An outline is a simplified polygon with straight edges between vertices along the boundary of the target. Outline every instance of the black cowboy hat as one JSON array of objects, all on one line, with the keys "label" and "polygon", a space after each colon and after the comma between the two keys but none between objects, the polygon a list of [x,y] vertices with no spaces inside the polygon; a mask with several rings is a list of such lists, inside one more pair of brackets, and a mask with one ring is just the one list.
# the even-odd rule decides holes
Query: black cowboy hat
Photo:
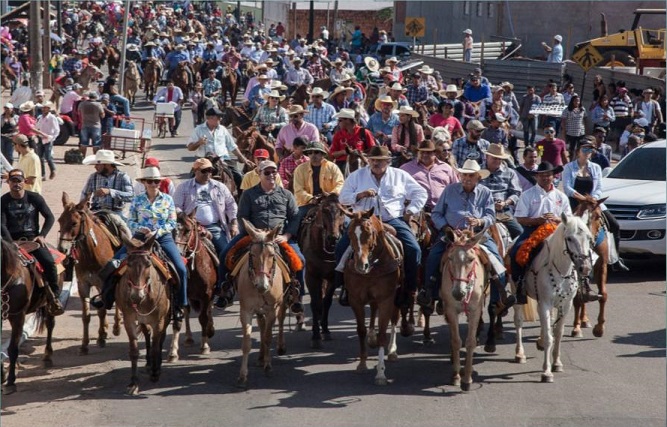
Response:
[{"label": "black cowboy hat", "polygon": [[551,163],[547,161],[542,161],[538,166],[538,168],[534,171],[532,171],[533,174],[537,174],[545,172],[553,172],[554,174],[559,173],[563,171],[563,166],[555,166]]}]

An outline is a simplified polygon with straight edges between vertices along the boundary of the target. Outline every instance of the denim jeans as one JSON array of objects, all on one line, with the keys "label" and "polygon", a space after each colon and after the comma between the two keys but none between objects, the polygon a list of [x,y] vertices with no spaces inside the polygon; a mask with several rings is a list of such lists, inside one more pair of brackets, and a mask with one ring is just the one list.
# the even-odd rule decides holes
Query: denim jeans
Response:
[{"label": "denim jeans", "polygon": [[82,127],[80,133],[80,145],[85,146],[99,147],[101,144],[101,128],[95,127]]},{"label": "denim jeans", "polygon": [[510,251],[510,255],[511,273],[512,278],[515,282],[523,275],[524,271],[524,267],[519,266],[519,265],[516,261],[516,255],[520,247],[525,240],[530,237],[531,233],[537,229],[537,227],[531,227],[525,226],[520,236],[516,240],[513,245]]},{"label": "denim jeans", "polygon": [[12,139],[9,137],[4,137],[4,135],[1,139],[1,146],[0,150],[9,163],[13,165],[14,157],[14,151]]},{"label": "denim jeans", "polygon": [[111,102],[122,105],[123,113],[126,117],[130,117],[130,103],[128,99],[120,95],[112,95],[110,98]]},{"label": "denim jeans", "polygon": [[535,143],[535,137],[536,137],[538,121],[536,117],[531,118],[525,118],[520,120],[523,126],[523,132],[524,146],[529,146],[534,147]]},{"label": "denim jeans", "polygon": [[179,108],[174,111],[174,128],[169,130],[172,132],[176,132],[178,129],[180,125],[182,117],[182,110]]},{"label": "denim jeans", "polygon": [[218,274],[217,283],[221,282],[224,276],[223,275],[222,267],[224,263],[222,258],[222,254],[228,243],[228,239],[226,234],[222,228],[217,224],[212,224],[204,227],[211,233],[211,240],[215,248],[216,253],[220,261],[218,268]]},{"label": "denim jeans", "polygon": [[44,177],[46,172],[45,164],[48,164],[50,172],[55,172],[56,169],[53,157],[53,144],[52,142],[44,144],[40,142],[37,147],[38,147],[38,154],[40,158],[42,174],[42,177]]},{"label": "denim jeans", "polygon": [[513,239],[520,235],[523,231],[523,227],[519,224],[517,220],[512,215],[511,219],[502,222],[508,230],[509,233],[511,238]]}]

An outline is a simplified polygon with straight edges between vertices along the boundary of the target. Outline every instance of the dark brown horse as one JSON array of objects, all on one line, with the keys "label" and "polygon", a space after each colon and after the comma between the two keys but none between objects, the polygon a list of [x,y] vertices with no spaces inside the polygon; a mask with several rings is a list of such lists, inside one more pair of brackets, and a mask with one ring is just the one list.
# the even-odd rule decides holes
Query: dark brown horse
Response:
[{"label": "dark brown horse", "polygon": [[292,105],[299,105],[306,108],[310,98],[310,93],[309,95],[310,88],[307,84],[302,84],[296,89],[292,95]]},{"label": "dark brown horse", "polygon": [[[121,244],[120,236],[110,231],[88,208],[88,199],[84,200],[77,204],[72,203],[67,193],[63,191],[62,200],[64,210],[58,221],[60,228],[58,249],[67,255],[71,261],[75,263],[74,268],[76,273],[78,290],[82,308],[83,336],[79,354],[84,355],[88,354],[89,336],[89,328],[91,317],[89,302],[91,289],[97,289],[97,294],[101,293],[102,283],[98,274],[113,257],[115,252]],[[99,321],[97,344],[100,348],[106,346],[108,323],[106,318],[107,310],[102,308],[97,310]],[[120,315],[117,309],[114,318],[113,332],[117,337],[120,333]]]},{"label": "dark brown horse", "polygon": [[334,253],[336,244],[340,238],[344,223],[344,215],[342,211],[336,193],[326,196],[318,197],[314,200],[313,207],[308,213],[301,226],[298,241],[308,267],[305,271],[305,279],[311,299],[312,323],[312,347],[318,349],[322,347],[322,335],[326,341],[331,339],[331,334],[328,327],[328,315],[335,290],[334,279],[335,258]]},{"label": "dark brown horse", "polygon": [[188,99],[189,91],[193,83],[190,80],[187,70],[189,66],[186,61],[181,61],[177,66],[172,75],[172,79],[174,83],[174,85],[179,87],[183,93],[184,99]]},{"label": "dark brown horse", "polygon": [[[186,346],[194,343],[190,326],[190,307],[199,313],[199,321],[202,332],[202,337],[200,349],[202,355],[210,354],[209,339],[213,337],[215,332],[213,323],[212,310],[213,293],[216,282],[218,260],[211,242],[205,234],[209,233],[199,225],[195,218],[196,209],[189,215],[179,214],[176,242],[182,256],[187,259],[188,275],[188,298],[191,304],[186,310],[185,314],[186,336]],[[169,355],[169,362],[178,360],[178,341],[170,349],[176,353]]]},{"label": "dark brown horse", "polygon": [[[269,153],[269,159],[277,163],[279,160],[274,144],[268,141],[268,139],[264,136],[253,126],[240,134],[237,138],[237,145],[246,158],[251,158],[256,149],[266,149]],[[249,170],[243,170],[246,172]]]},{"label": "dark brown horse", "polygon": [[238,189],[234,180],[230,165],[229,167],[221,158],[213,153],[207,153],[206,157],[213,165],[214,171],[212,177],[217,180],[223,183],[227,187],[234,198],[238,200]]},{"label": "dark brown horse", "polygon": [[368,165],[368,161],[365,155],[359,150],[350,148],[350,147],[346,145],[345,150],[347,154],[347,158],[344,172],[344,176],[346,177],[353,172],[359,169]]},{"label": "dark brown horse", "polygon": [[232,126],[232,133],[235,138],[238,138],[240,134],[250,128],[253,123],[252,119],[244,109],[240,107],[230,107],[225,109],[221,122],[223,126],[227,127]]},{"label": "dark brown horse", "polygon": [[[417,241],[420,246],[422,253],[422,257],[419,272],[419,278],[418,283],[424,286],[427,280],[424,276],[424,267],[432,242],[432,236],[437,236],[437,232],[432,228],[431,215],[427,212],[421,211],[419,214],[412,217],[409,223],[411,230],[415,236]],[[432,344],[434,341],[430,333],[430,315],[422,313],[420,309],[419,323],[423,328],[424,344]],[[410,323],[414,323],[413,314],[413,306],[410,309]]]},{"label": "dark brown horse", "polygon": [[157,90],[161,76],[160,75],[161,70],[156,58],[150,58],[146,63],[143,69],[144,71],[144,75],[143,79],[144,83],[144,87],[146,94],[147,100],[152,100]]},{"label": "dark brown horse", "polygon": [[[52,335],[55,324],[55,319],[47,310],[47,300],[45,288],[38,286],[43,281],[33,262],[25,266],[21,259],[17,247],[3,239],[1,244],[2,316],[3,321],[8,318],[11,326],[11,337],[8,349],[9,363],[9,370],[3,390],[3,394],[10,394],[16,391],[16,370],[19,351],[19,345],[27,313],[35,313],[38,332],[42,333],[46,327],[47,333],[46,346],[42,360],[47,368],[52,366]],[[3,368],[2,377],[3,383],[5,379],[4,365]]]},{"label": "dark brown horse", "polygon": [[[365,372],[367,368],[367,357],[366,340],[368,331],[365,322],[365,305],[371,304],[371,330],[369,336],[369,345],[379,347],[377,371],[375,385],[387,385],[385,373],[385,345],[387,348],[389,361],[397,359],[396,333],[399,311],[394,303],[398,286],[402,281],[402,253],[396,253],[401,247],[396,247],[390,242],[381,220],[373,214],[374,208],[367,211],[359,212],[343,211],[351,220],[348,227],[350,245],[354,251],[354,256],[346,263],[344,271],[345,282],[349,295],[349,303],[355,315],[360,348],[360,361],[357,367],[357,372]],[[374,316],[378,313],[378,332],[374,330]],[[391,338],[387,342],[387,328],[391,321]]]},{"label": "dark brown horse", "polygon": [[229,65],[224,65],[226,66],[221,67],[220,77],[221,85],[221,95],[223,104],[227,105],[227,93],[230,97],[229,105],[233,106],[236,102],[239,89],[238,77],[235,70]]},{"label": "dark brown horse", "polygon": [[[604,333],[605,313],[605,309],[608,295],[607,292],[607,273],[609,254],[609,241],[606,235],[599,238],[599,232],[607,233],[607,230],[603,230],[604,226],[604,218],[600,206],[607,198],[597,200],[591,196],[587,196],[585,201],[580,201],[574,215],[582,216],[589,211],[589,229],[595,241],[592,246],[598,257],[593,267],[593,273],[598,289],[598,293],[603,296],[599,301],[599,311],[597,323],[593,329],[593,335],[596,337],[602,337]],[[582,337],[581,327],[589,327],[589,323],[586,311],[586,307],[581,297],[582,287],[580,284],[577,296],[574,298],[574,318],[573,329],[571,335],[574,337]]]}]

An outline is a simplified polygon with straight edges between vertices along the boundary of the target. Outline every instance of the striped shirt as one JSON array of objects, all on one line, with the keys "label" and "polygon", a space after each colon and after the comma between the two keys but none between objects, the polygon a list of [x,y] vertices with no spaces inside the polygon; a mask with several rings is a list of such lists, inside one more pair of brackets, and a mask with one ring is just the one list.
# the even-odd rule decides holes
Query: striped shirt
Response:
[{"label": "striped shirt", "polygon": [[622,96],[617,96],[612,99],[609,104],[613,108],[616,118],[627,117],[631,116],[632,110],[633,108],[631,99],[627,94]]},{"label": "striped shirt", "polygon": [[486,160],[484,152],[487,151],[490,145],[489,141],[482,139],[478,140],[475,144],[468,143],[467,137],[464,137],[457,139],[452,147],[452,152],[457,161],[457,165],[459,168],[463,166],[464,162],[468,159],[477,161],[481,168],[485,168],[486,164]]},{"label": "striped shirt", "polygon": [[[518,178],[518,174],[513,170],[501,164],[497,171],[491,172],[489,176],[481,180],[480,184],[486,187],[491,191],[494,201],[503,201],[512,200],[516,207],[522,188]],[[506,206],[504,211],[509,211],[510,207]]]},{"label": "striped shirt", "polygon": [[327,131],[333,130],[337,124],[337,119],[332,117],[336,112],[335,108],[330,104],[326,103],[322,103],[322,107],[318,108],[313,104],[308,104],[307,109],[310,113],[305,116],[304,120],[315,125],[320,132],[324,132],[323,127],[324,124],[329,124],[329,128]]},{"label": "striped shirt", "polygon": [[91,210],[95,211],[103,209],[118,212],[122,211],[124,205],[132,200],[134,193],[130,177],[125,173],[117,169],[112,174],[105,176],[96,172],[90,175],[81,193],[81,200],[85,199],[89,194],[94,194],[97,189],[109,189],[110,193],[105,196],[97,196],[93,195],[91,201]]},{"label": "striped shirt", "polygon": [[289,121],[287,111],[283,108],[279,106],[275,108],[270,108],[268,104],[264,104],[259,108],[255,117],[254,122],[260,124],[260,126],[266,126],[272,124],[276,125],[276,128],[279,129],[286,125]]}]

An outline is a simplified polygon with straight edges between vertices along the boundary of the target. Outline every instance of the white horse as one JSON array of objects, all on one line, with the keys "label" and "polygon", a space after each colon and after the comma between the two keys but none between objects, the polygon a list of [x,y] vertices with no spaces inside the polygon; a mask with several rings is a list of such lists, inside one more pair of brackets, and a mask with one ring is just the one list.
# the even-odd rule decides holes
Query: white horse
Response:
[{"label": "white horse", "polygon": [[[593,238],[586,224],[588,213],[581,217],[561,215],[562,221],[551,236],[546,239],[542,248],[527,269],[524,276],[526,293],[537,301],[544,351],[543,373],[540,378],[542,382],[553,382],[553,372],[563,372],[563,365],[560,358],[560,345],[563,334],[565,320],[571,308],[578,285],[577,274],[588,276],[592,270],[591,245]],[[526,363],[522,339],[523,310],[514,310],[514,321],[517,335],[515,360],[519,363]],[[555,307],[557,316],[552,328],[552,311]]]}]

